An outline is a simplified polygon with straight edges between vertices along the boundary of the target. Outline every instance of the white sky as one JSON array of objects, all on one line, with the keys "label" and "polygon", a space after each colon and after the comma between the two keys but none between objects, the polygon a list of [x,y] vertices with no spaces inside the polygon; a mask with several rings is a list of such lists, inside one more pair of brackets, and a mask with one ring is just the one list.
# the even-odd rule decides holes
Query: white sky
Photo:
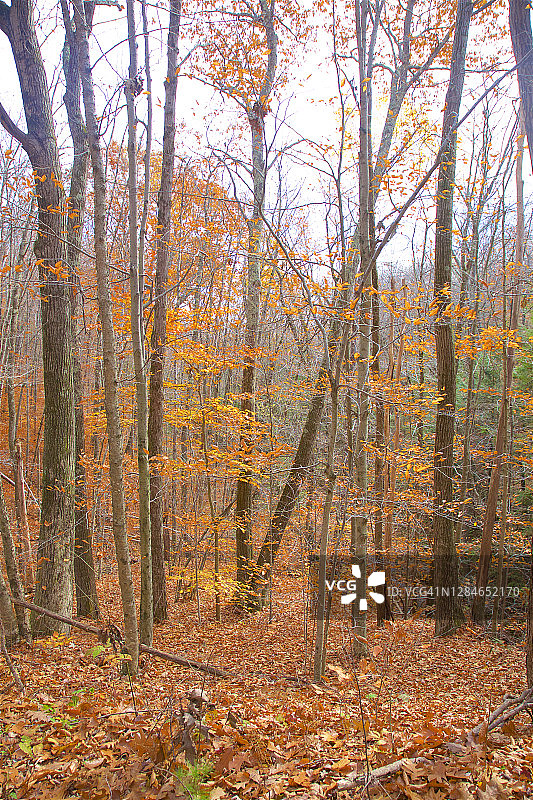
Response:
[{"label": "white sky", "polygon": [[[332,62],[328,57],[331,47],[327,33],[319,32],[314,43],[304,48],[294,43],[296,58],[293,75],[267,118],[267,140],[271,142],[277,122],[281,125],[274,144],[279,147],[301,139],[324,145],[338,143],[338,102],[329,98],[336,97],[336,80]],[[231,100],[225,100],[211,88],[181,76],[178,91],[177,116],[178,122],[177,149],[178,155],[205,154],[210,146],[249,155],[248,131],[242,113]],[[94,76],[97,93],[98,112],[123,106],[124,97],[120,87],[128,68],[126,11],[97,6],[91,46],[95,65]],[[61,101],[63,91],[60,55],[64,37],[59,4],[48,0],[37,0],[36,21],[53,97],[59,144],[67,167],[71,146]],[[165,2],[148,6],[151,37],[151,64],[153,76],[154,128],[154,149],[161,148],[163,81],[166,68],[166,26],[169,20]],[[300,187],[297,203],[309,203],[313,232],[323,243],[324,231],[324,211],[318,205],[323,199],[324,178],[308,167],[286,160],[284,170],[293,185],[289,190],[293,192]],[[0,67],[5,78],[0,89],[0,99],[20,126],[24,126],[15,68],[6,36],[0,35]],[[383,254],[383,261],[408,259],[411,253],[412,223],[408,223]],[[501,104],[495,104],[494,128],[504,130],[510,116],[510,104],[502,100]],[[105,132],[105,139],[122,140],[126,120],[123,112]],[[471,96],[475,96],[482,76],[471,74],[467,81],[463,110],[469,105]],[[355,200],[346,207],[355,211],[357,173],[354,169],[345,182],[346,196]],[[385,108],[374,96],[374,136],[376,145]],[[442,99],[428,109],[428,120],[439,128],[442,114]],[[479,110],[460,133],[465,147],[472,136],[472,125],[479,125]],[[516,80],[512,76],[501,85],[511,101],[517,96]],[[180,57],[187,53],[188,20],[183,16]],[[313,160],[313,148],[306,142],[293,150]],[[510,57],[510,42],[499,41],[486,46],[499,48]],[[270,199],[274,199],[277,178],[274,169],[269,177]],[[139,64],[143,61],[144,40],[139,36]],[[435,72],[435,79],[445,84],[447,72]],[[142,96],[137,106],[140,119],[144,117]],[[430,195],[426,204],[431,219],[432,200]],[[476,46],[476,32],[470,38],[472,51]],[[137,3],[138,29],[140,33],[140,3]],[[355,160],[347,151],[345,163]],[[358,122],[356,113],[353,120],[355,134]],[[239,135],[237,126],[243,124],[243,133]],[[140,138],[143,129],[141,124],[137,132]],[[527,159],[525,175],[530,174]]]}]

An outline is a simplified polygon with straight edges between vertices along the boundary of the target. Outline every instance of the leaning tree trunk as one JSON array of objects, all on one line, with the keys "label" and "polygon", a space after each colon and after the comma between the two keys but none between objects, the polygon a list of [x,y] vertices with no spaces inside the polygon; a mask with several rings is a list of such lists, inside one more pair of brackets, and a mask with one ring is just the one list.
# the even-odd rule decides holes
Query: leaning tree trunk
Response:
[{"label": "leaning tree trunk", "polygon": [[167,74],[165,82],[165,101],[163,129],[163,147],[160,184],[158,198],[158,236],[156,244],[156,262],[154,286],[154,311],[151,341],[150,382],[150,402],[148,426],[148,446],[151,465],[150,498],[153,595],[154,603],[154,621],[161,622],[168,617],[165,577],[163,537],[163,486],[158,462],[163,452],[164,371],[167,328],[167,286],[171,255],[170,245],[171,231],[172,192],[175,155],[176,109],[178,42],[181,12],[181,0],[170,0],[170,13],[167,46]]},{"label": "leaning tree trunk", "polygon": [[441,635],[452,631],[464,620],[458,594],[458,558],[454,539],[453,500],[453,454],[455,423],[456,383],[456,367],[452,325],[450,317],[446,315],[451,287],[452,269],[453,190],[455,177],[457,136],[456,129],[462,95],[469,27],[473,9],[472,0],[458,0],[457,15],[448,88],[446,96],[442,135],[442,152],[438,176],[435,251],[434,295],[437,314],[435,328],[437,378],[439,399],[437,409],[434,454],[434,554],[435,566],[434,577],[436,593],[435,614],[435,633]]},{"label": "leaning tree trunk", "polygon": [[[83,398],[83,384],[77,321],[79,270],[81,256],[83,225],[85,214],[89,158],[87,136],[81,110],[81,91],[78,50],[74,26],[70,16],[67,0],[62,0],[61,4],[65,29],[65,41],[63,51],[63,66],[66,88],[64,100],[74,150],[69,193],[68,248],[68,262],[71,279],[71,296],[73,327],[73,370],[75,413],[75,527],[74,550],[74,574],[77,615],[98,619],[99,611],[94,564],[91,529],[89,524],[86,485],[85,454],[85,432]],[[86,4],[87,24],[91,27],[94,4]]]},{"label": "leaning tree trunk", "polygon": [[[38,231],[34,250],[39,269],[42,326],[43,378],[45,397],[44,414],[41,522],[38,549],[35,600],[38,605],[64,616],[70,616],[72,601],[72,566],[74,523],[74,414],[71,321],[68,271],[65,267],[66,257],[66,203],[47,81],[33,18],[33,4],[26,0],[13,0],[10,6],[0,1],[0,28],[9,39],[18,75],[28,133],[22,132],[9,117],[4,108],[0,106],[0,120],[5,128],[25,149],[33,169],[38,206]],[[45,635],[69,627],[50,618],[33,614],[32,621],[35,633]]]},{"label": "leaning tree trunk", "polygon": [[104,397],[107,426],[109,457],[109,473],[113,514],[113,529],[124,618],[126,648],[131,659],[130,668],[134,675],[138,668],[139,646],[134,591],[128,543],[123,474],[123,444],[118,392],[118,379],[109,274],[106,246],[106,219],[105,172],[100,146],[88,42],[88,32],[83,4],[74,4],[74,18],[79,51],[80,71],[94,186],[94,233],[98,305],[102,334]]}]

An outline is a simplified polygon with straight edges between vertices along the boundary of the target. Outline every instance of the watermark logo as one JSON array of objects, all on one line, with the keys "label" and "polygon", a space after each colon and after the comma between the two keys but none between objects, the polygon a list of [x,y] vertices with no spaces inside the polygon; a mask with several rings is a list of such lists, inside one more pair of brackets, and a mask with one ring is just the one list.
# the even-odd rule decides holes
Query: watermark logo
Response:
[{"label": "watermark logo", "polygon": [[[341,594],[341,604],[346,605],[353,603],[357,598],[357,585],[356,580],[340,580],[336,581],[326,581],[327,588],[331,592],[336,587]],[[368,577],[366,586],[372,589],[385,584],[385,571],[373,571]],[[369,591],[369,595],[377,604],[381,604],[385,602],[385,596],[381,592]],[[352,564],[351,569],[352,575],[354,579],[361,579],[361,570],[358,564]],[[359,611],[366,611],[368,607],[367,598],[359,598]]]}]

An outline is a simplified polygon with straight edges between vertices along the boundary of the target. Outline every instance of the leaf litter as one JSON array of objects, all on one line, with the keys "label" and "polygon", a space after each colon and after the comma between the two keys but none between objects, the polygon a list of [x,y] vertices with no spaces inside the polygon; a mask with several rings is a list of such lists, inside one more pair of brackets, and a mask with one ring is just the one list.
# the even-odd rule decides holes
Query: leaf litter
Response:
[{"label": "leaf litter", "polygon": [[[486,735],[486,729],[470,744],[465,734],[484,721],[509,693],[519,695],[525,684],[524,649],[489,639],[467,626],[446,640],[433,638],[432,622],[418,618],[377,627],[369,621],[369,655],[357,663],[350,656],[348,619],[331,620],[326,674],[321,685],[309,681],[312,641],[305,642],[300,588],[284,576],[282,601],[253,616],[242,616],[231,605],[224,609],[222,623],[215,623],[210,598],[203,598],[201,623],[195,615],[196,603],[169,604],[170,621],[155,628],[157,648],[225,668],[233,677],[223,679],[197,673],[153,658],[144,658],[139,675],[129,686],[112,654],[81,632],[16,647],[12,652],[27,691],[20,697],[2,663],[0,674],[0,787],[5,800],[192,800],[245,800],[286,798],[342,800],[357,797],[439,800],[485,800],[533,797],[533,724],[525,713]],[[117,587],[107,582],[105,616],[114,622],[120,618]],[[200,713],[189,714],[191,691],[201,695]],[[369,781],[372,772],[385,770],[384,778]]]}]

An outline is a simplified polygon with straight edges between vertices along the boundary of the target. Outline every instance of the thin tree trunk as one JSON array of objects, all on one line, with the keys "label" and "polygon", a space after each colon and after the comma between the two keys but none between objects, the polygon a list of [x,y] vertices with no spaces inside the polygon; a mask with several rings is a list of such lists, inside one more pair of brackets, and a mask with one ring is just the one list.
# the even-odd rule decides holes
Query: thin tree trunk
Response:
[{"label": "thin tree trunk", "polygon": [[440,399],[437,407],[434,458],[434,545],[436,602],[435,607],[435,633],[441,635],[453,631],[463,618],[458,592],[458,559],[454,540],[453,499],[453,457],[456,391],[456,368],[452,325],[450,317],[445,314],[450,301],[452,262],[453,191],[455,175],[457,133],[453,129],[458,119],[464,80],[466,51],[473,6],[471,0],[458,0],[457,14],[442,132],[443,151],[438,174],[435,249],[434,295],[437,313],[435,328],[438,391]]},{"label": "thin tree trunk", "polygon": [[154,622],[164,621],[168,616],[163,553],[163,490],[160,469],[157,460],[163,453],[164,370],[167,322],[167,296],[166,292],[171,258],[170,244],[172,197],[175,151],[178,40],[181,15],[181,0],[170,0],[170,11],[167,47],[167,74],[165,82],[165,99],[161,177],[158,199],[158,232],[154,289],[154,312],[151,342],[150,381],[150,405],[148,425],[149,454],[151,465],[151,503],[152,571],[154,602]]},{"label": "thin tree trunk", "polygon": [[[73,374],[75,405],[75,433],[76,439],[75,462],[75,516],[74,573],[77,615],[98,619],[99,613],[91,534],[88,517],[85,460],[85,429],[83,399],[83,384],[77,318],[79,272],[86,201],[89,158],[87,136],[81,110],[81,89],[77,41],[68,6],[67,0],[62,0],[61,4],[65,29],[65,41],[63,51],[63,68],[66,86],[64,100],[74,151],[69,194],[68,251],[68,262],[71,278],[70,296],[72,307],[73,329]],[[88,27],[91,28],[93,4],[87,4],[86,9]]]},{"label": "thin tree trunk", "polygon": [[[485,513],[476,581],[476,591],[472,607],[472,620],[478,624],[483,624],[485,612],[485,589],[488,584],[488,578],[492,555],[492,544],[500,483],[501,470],[507,436],[509,398],[513,377],[515,348],[504,346],[502,376],[502,392],[495,448],[495,455],[492,466]],[[510,326],[510,332],[518,329],[520,301],[520,277],[523,269],[524,253],[524,207],[522,169],[525,132],[522,116],[517,146],[516,173],[517,213],[515,256],[515,275]],[[502,266],[505,271],[506,264]]]},{"label": "thin tree trunk", "polygon": [[[507,451],[502,470],[502,491],[501,508],[500,527],[498,539],[498,556],[496,586],[496,593],[491,624],[492,633],[496,633],[498,629],[498,621],[500,609],[500,599],[503,589],[504,560],[505,556],[505,541],[507,530],[507,511],[511,474],[509,468],[510,447]],[[509,405],[509,415],[512,416],[512,409]]]},{"label": "thin tree trunk", "polygon": [[[128,184],[129,206],[130,289],[131,311],[130,316],[136,391],[137,453],[139,496],[139,522],[141,589],[140,598],[140,642],[150,647],[153,637],[153,610],[150,511],[150,481],[148,451],[148,404],[147,379],[144,361],[143,334],[143,301],[139,275],[139,255],[137,229],[137,151],[135,99],[140,92],[138,85],[138,70],[134,7],[134,0],[126,0],[130,62],[129,67],[129,77],[124,86],[126,99],[128,126]],[[146,175],[145,180],[151,179]]]},{"label": "thin tree trunk", "polygon": [[83,4],[74,4],[74,15],[80,62],[80,70],[89,146],[93,173],[94,191],[94,233],[98,304],[102,335],[104,392],[109,454],[109,470],[113,515],[113,529],[124,618],[126,647],[131,659],[130,668],[135,675],[138,668],[139,645],[134,593],[127,533],[123,472],[123,446],[121,420],[118,397],[118,381],[110,286],[106,247],[106,219],[105,174],[100,147],[88,42],[88,32]]},{"label": "thin tree trunk", "polygon": [[[0,479],[0,532],[8,581],[11,595],[15,599],[24,600],[24,593],[18,570],[14,545],[11,530],[11,528],[4,497],[2,483]],[[31,643],[31,634],[27,618],[27,612],[21,607],[15,605],[15,614],[20,637]]]},{"label": "thin tree trunk", "polygon": [[[21,569],[26,590],[32,590],[35,579],[33,567],[33,556],[27,515],[22,456],[22,446],[17,437],[20,404],[22,397],[23,386],[20,388],[19,403],[17,408],[15,402],[15,364],[17,355],[20,350],[20,336],[19,313],[22,288],[18,269],[14,273],[11,294],[9,347],[7,361],[6,389],[8,409],[8,436],[9,448],[13,469],[16,517],[19,535],[19,540],[22,544]],[[33,203],[26,220],[17,256],[17,265],[22,264],[30,244],[32,236],[31,220]]]},{"label": "thin tree trunk", "polygon": [[372,307],[370,290],[372,278],[369,266],[372,253],[371,230],[371,85],[373,62],[371,49],[367,44],[368,0],[357,0],[356,5],[356,30],[359,71],[359,99],[360,115],[359,138],[359,233],[360,271],[363,281],[360,306],[357,370],[358,422],[355,450],[355,482],[357,493],[356,501],[358,506],[351,543],[352,557],[358,566],[361,574],[357,588],[357,598],[352,616],[354,637],[353,648],[355,657],[366,654],[366,582],[368,519],[368,474],[367,451],[370,404],[370,348],[372,324]]},{"label": "thin tree trunk", "polygon": [[328,446],[325,470],[326,491],[322,519],[320,541],[318,587],[317,610],[317,622],[314,659],[314,680],[320,682],[324,673],[326,646],[326,629],[325,625],[326,607],[327,552],[328,548],[330,518],[336,481],[336,475],[334,470],[335,447],[337,438],[339,401],[338,394],[340,378],[348,337],[349,325],[345,322],[345,333],[339,352],[335,369],[335,373],[330,375],[331,397],[331,418],[329,427]]},{"label": "thin tree trunk", "polygon": [[17,496],[19,527],[22,543],[24,575],[24,583],[26,587],[32,587],[34,583],[34,576],[32,558],[32,552],[26,502],[26,495],[24,483],[24,474],[22,452],[22,442],[18,439],[15,443],[15,492]]},{"label": "thin tree trunk", "polygon": [[[261,24],[264,30],[268,55],[264,77],[258,93],[258,98],[247,111],[251,135],[252,153],[253,208],[251,218],[248,223],[247,282],[245,306],[244,362],[241,389],[241,411],[244,419],[241,436],[241,448],[245,453],[251,442],[250,427],[255,419],[255,390],[256,350],[258,341],[261,289],[261,277],[263,253],[263,210],[266,175],[265,148],[265,129],[264,122],[275,78],[277,63],[277,37],[274,26],[275,0],[260,0],[261,12]],[[253,594],[252,511],[253,485],[251,469],[245,468],[237,481],[235,521],[236,528],[237,594],[241,603],[246,607],[254,607],[258,603]],[[247,459],[245,455],[242,459],[246,465]]]},{"label": "thin tree trunk", "polygon": [[17,642],[19,638],[19,632],[15,615],[13,611],[13,606],[11,602],[1,567],[0,568],[0,625],[2,625],[5,633],[5,643],[8,648]]},{"label": "thin tree trunk", "polygon": [[529,572],[529,597],[527,607],[527,633],[526,656],[526,665],[527,685],[533,688],[533,538],[531,539],[530,560],[531,566]]}]

